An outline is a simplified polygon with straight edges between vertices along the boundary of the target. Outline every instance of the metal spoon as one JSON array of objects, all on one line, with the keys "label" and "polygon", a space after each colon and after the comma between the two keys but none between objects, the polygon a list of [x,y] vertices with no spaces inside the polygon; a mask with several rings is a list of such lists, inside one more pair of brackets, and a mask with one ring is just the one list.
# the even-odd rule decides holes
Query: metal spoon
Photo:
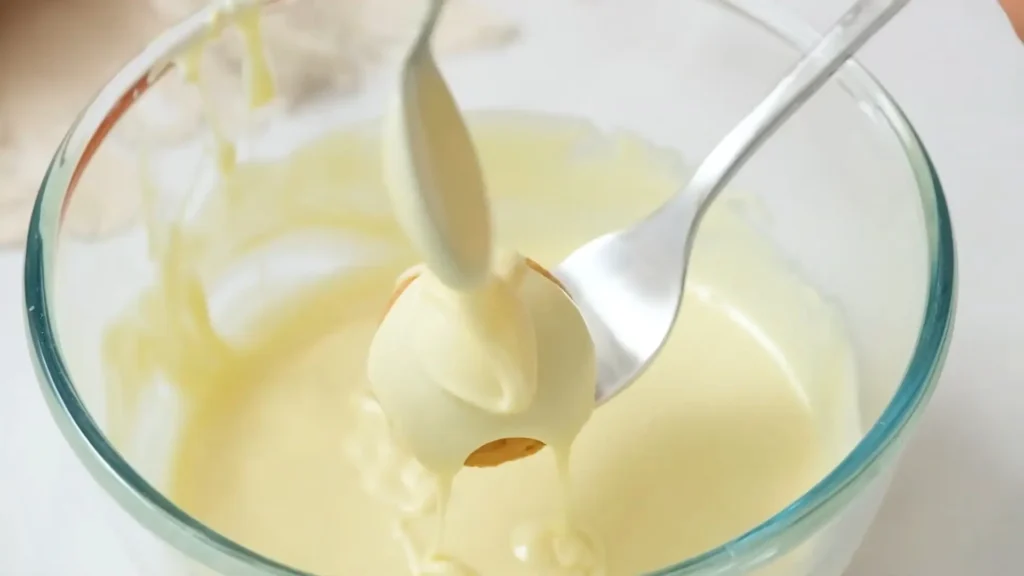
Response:
[{"label": "metal spoon", "polygon": [[841,65],[907,4],[909,0],[858,0],[816,45],[755,109],[736,126],[708,155],[687,185],[658,210],[633,227],[597,238],[575,251],[553,271],[575,301],[587,323],[596,348],[598,361],[597,404],[603,403],[631,384],[652,362],[668,338],[679,311],[692,244],[708,206],[759,147],[835,73]]}]

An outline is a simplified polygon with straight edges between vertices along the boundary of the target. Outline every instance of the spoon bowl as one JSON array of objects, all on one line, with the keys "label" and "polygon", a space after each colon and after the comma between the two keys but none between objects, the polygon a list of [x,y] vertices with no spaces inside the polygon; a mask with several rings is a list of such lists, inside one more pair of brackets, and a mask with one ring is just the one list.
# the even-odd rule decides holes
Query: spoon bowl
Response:
[{"label": "spoon bowl", "polygon": [[401,226],[424,259],[426,264],[447,287],[458,291],[474,291],[491,278],[491,217],[484,179],[469,131],[432,53],[431,41],[447,0],[431,0],[423,25],[402,67],[393,109],[385,120],[384,166],[392,207]]}]

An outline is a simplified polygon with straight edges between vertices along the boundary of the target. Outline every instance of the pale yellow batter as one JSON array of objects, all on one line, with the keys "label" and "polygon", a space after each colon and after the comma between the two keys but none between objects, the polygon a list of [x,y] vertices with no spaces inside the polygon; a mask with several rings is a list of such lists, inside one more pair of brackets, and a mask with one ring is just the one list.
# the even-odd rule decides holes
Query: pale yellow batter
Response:
[{"label": "pale yellow batter", "polygon": [[[116,383],[121,436],[131,434],[133,398],[158,378],[169,382],[185,401],[168,493],[176,503],[215,529],[253,549],[301,569],[324,575],[409,574],[408,560],[428,546],[433,527],[402,521],[403,513],[432,507],[436,493],[428,475],[386,436],[382,415],[365,398],[365,354],[399,273],[417,260],[390,214],[381,182],[378,126],[338,133],[295,152],[287,163],[239,164],[206,198],[196,216],[176,225],[152,223],[153,250],[163,272],[136,307],[107,332],[106,362]],[[597,410],[575,443],[572,461],[572,506],[585,532],[602,545],[583,550],[610,576],[630,576],[673,563],[737,536],[787,505],[832,468],[859,437],[849,347],[832,310],[785,268],[742,220],[725,204],[712,210],[697,246],[678,329],[652,369],[625,393]],[[507,113],[469,116],[494,205],[497,239],[550,266],[591,237],[637,220],[674,191],[682,178],[676,159],[633,138],[601,134],[580,121]],[[544,532],[559,512],[560,490],[550,449],[493,469],[464,469],[455,479],[442,552],[489,576],[542,575],[552,556],[581,550],[546,550]],[[205,312],[231,270],[263,251],[300,251],[337,243],[364,248],[359,265],[338,265],[289,283],[269,277]]]},{"label": "pale yellow batter", "polygon": [[[474,365],[446,355],[445,341],[460,342],[458,330],[434,342],[420,333],[404,336],[415,325],[442,334],[451,327],[414,305],[420,297],[444,295],[426,275],[391,303],[395,279],[419,258],[396,223],[382,183],[380,125],[355,127],[295,151],[286,163],[238,163],[234,148],[211,116],[220,179],[212,190],[199,190],[167,219],[150,185],[146,231],[157,271],[153,284],[105,335],[104,357],[111,383],[110,432],[123,446],[140,426],[140,401],[148,386],[167,385],[183,408],[167,485],[171,499],[210,527],[265,555],[304,570],[327,575],[408,574],[442,576],[629,576],[677,562],[739,535],[787,505],[831,469],[859,437],[850,351],[832,310],[783,266],[760,238],[725,206],[711,210],[696,248],[678,329],[650,371],[627,391],[592,414],[572,380],[589,383],[587,354],[576,363],[588,369],[570,377],[554,376],[586,343],[585,330],[559,288],[527,270],[516,257],[493,269],[494,276],[520,292],[504,302],[500,316],[474,315],[507,321],[520,297],[527,322],[492,342],[516,360],[498,372],[515,375],[495,414],[523,421],[511,426],[467,425],[494,407],[486,387],[465,379],[449,390],[485,411],[442,410],[448,401],[424,395],[422,415],[405,397],[402,381],[420,379],[425,367],[452,375]],[[491,112],[469,122],[495,215],[496,245],[512,246],[548,267],[594,236],[635,222],[679,187],[682,175],[673,156],[629,137],[600,134],[581,121]],[[544,439],[549,448],[536,455],[489,469],[458,469],[464,455],[493,433]],[[254,106],[274,97],[254,12],[244,12],[241,29],[249,51],[247,92]],[[202,86],[198,45],[181,62],[187,78]],[[528,342],[516,330],[530,324],[536,357],[515,350]],[[418,422],[427,426],[398,435],[395,426]],[[372,348],[371,343],[390,303],[394,307]],[[573,423],[556,425],[552,410],[564,412]],[[535,362],[537,380],[524,378]],[[410,214],[398,206],[407,230]],[[367,383],[367,353],[374,381]]]}]

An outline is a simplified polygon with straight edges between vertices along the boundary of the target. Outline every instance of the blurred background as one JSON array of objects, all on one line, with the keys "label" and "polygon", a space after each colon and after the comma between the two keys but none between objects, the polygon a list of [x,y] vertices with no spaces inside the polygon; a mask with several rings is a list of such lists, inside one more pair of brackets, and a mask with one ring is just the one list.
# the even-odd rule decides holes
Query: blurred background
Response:
[{"label": "blurred background", "polygon": [[41,176],[52,153],[71,121],[95,92],[165,24],[148,0],[0,0],[0,245],[20,244],[26,229],[28,216]]},{"label": "blurred background", "polygon": [[[207,5],[207,0],[0,0],[0,245],[18,246],[25,234],[31,203],[49,158],[75,116],[120,67],[160,31]],[[263,32],[284,105],[297,105],[326,92],[345,92],[358,88],[362,70],[412,31],[418,16],[416,0],[304,0],[277,3],[263,23]],[[165,141],[183,136],[200,121],[199,102],[193,93],[163,82],[118,125],[113,144],[136,148],[142,138],[152,145],[154,137]],[[98,158],[100,166],[91,165],[89,181],[76,194],[89,209],[77,208],[71,231],[86,236],[100,235],[128,222],[135,215],[136,203],[129,189],[113,203],[111,193],[96,191],[112,181],[125,186],[134,161],[111,149]],[[451,52],[500,44],[514,37],[515,29],[480,2],[450,0],[446,20],[438,38],[440,50]],[[241,64],[239,45],[230,38],[210,51],[203,65],[216,72],[203,78],[225,121],[237,120],[231,114],[242,109],[238,87]]]}]

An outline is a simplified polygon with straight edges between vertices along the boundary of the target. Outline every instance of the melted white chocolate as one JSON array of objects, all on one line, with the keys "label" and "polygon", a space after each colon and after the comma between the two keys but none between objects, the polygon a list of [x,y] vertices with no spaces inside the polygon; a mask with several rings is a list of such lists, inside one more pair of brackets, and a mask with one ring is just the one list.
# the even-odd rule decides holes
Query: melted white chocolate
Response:
[{"label": "melted white chocolate", "polygon": [[[614,401],[595,412],[567,454],[574,435],[590,415],[583,402],[548,402],[541,397],[579,394],[562,372],[592,381],[587,365],[583,338],[552,339],[560,330],[585,331],[562,300],[551,298],[557,286],[514,265],[497,275],[516,289],[535,329],[537,374],[535,395],[526,408],[505,414],[501,434],[541,437],[553,449],[494,469],[461,469],[453,457],[500,430],[468,427],[446,439],[447,426],[423,426],[433,437],[394,433],[392,412],[409,421],[453,414],[465,422],[465,409],[437,395],[425,399],[434,408],[412,415],[399,387],[374,389],[387,411],[367,392],[366,359],[396,278],[415,261],[412,248],[386,207],[378,139],[372,130],[351,130],[297,150],[283,163],[221,163],[221,180],[189,221],[146,219],[157,278],[125,315],[108,330],[102,348],[112,384],[112,438],[121,445],[133,432],[143,391],[163,381],[184,406],[167,491],[178,505],[219,532],[279,561],[319,574],[415,574],[513,576],[629,576],[663,567],[737,536],[786,506],[830,470],[858,438],[849,346],[833,311],[781,264],[760,238],[724,208],[709,213],[694,255],[678,329],[649,373]],[[496,238],[550,266],[589,238],[633,222],[663,201],[681,182],[674,160],[635,140],[601,135],[576,121],[494,114],[479,117],[473,131],[495,206]],[[210,304],[218,279],[276,242],[315,230],[388,250],[364,263],[305,278],[300,287],[282,291],[259,285],[222,311]],[[401,339],[380,358],[394,358],[382,383],[421,369],[404,363],[401,348],[417,340]],[[421,314],[399,303],[394,323],[385,320],[380,331],[401,330]],[[531,411],[558,410],[572,421],[560,433]],[[452,447],[434,455],[425,445]]]},{"label": "melted white chocolate", "polygon": [[[380,175],[379,140],[372,129],[355,129],[309,144],[281,163],[241,163],[218,185],[192,220],[153,225],[155,246],[159,277],[109,331],[103,343],[113,394],[110,414],[124,416],[115,440],[122,447],[138,425],[132,421],[144,391],[163,382],[181,399],[182,409],[167,494],[186,511],[223,534],[270,557],[317,574],[402,574],[419,567],[434,548],[439,483],[392,434],[381,407],[367,395],[366,356],[399,274],[415,263],[414,253],[391,216]],[[573,446],[569,478],[575,543],[586,545],[593,571],[564,572],[629,576],[663,567],[741,534],[791,503],[839,462],[859,436],[850,347],[834,311],[785,267],[762,239],[725,205],[710,212],[698,241],[677,331],[648,373],[614,401],[596,410]],[[680,178],[673,160],[630,138],[604,136],[575,121],[496,113],[471,117],[484,168],[491,174],[497,239],[522,248],[543,263],[555,263],[587,239],[637,220],[675,190]],[[439,555],[491,576],[541,575],[559,560],[553,543],[566,513],[554,449],[492,469],[464,469],[455,476]],[[314,229],[389,247],[367,263],[303,278],[299,288],[275,288],[285,280],[272,275],[218,308],[218,279],[257,254]],[[588,217],[580,218],[576,207],[586,204]]]}]

